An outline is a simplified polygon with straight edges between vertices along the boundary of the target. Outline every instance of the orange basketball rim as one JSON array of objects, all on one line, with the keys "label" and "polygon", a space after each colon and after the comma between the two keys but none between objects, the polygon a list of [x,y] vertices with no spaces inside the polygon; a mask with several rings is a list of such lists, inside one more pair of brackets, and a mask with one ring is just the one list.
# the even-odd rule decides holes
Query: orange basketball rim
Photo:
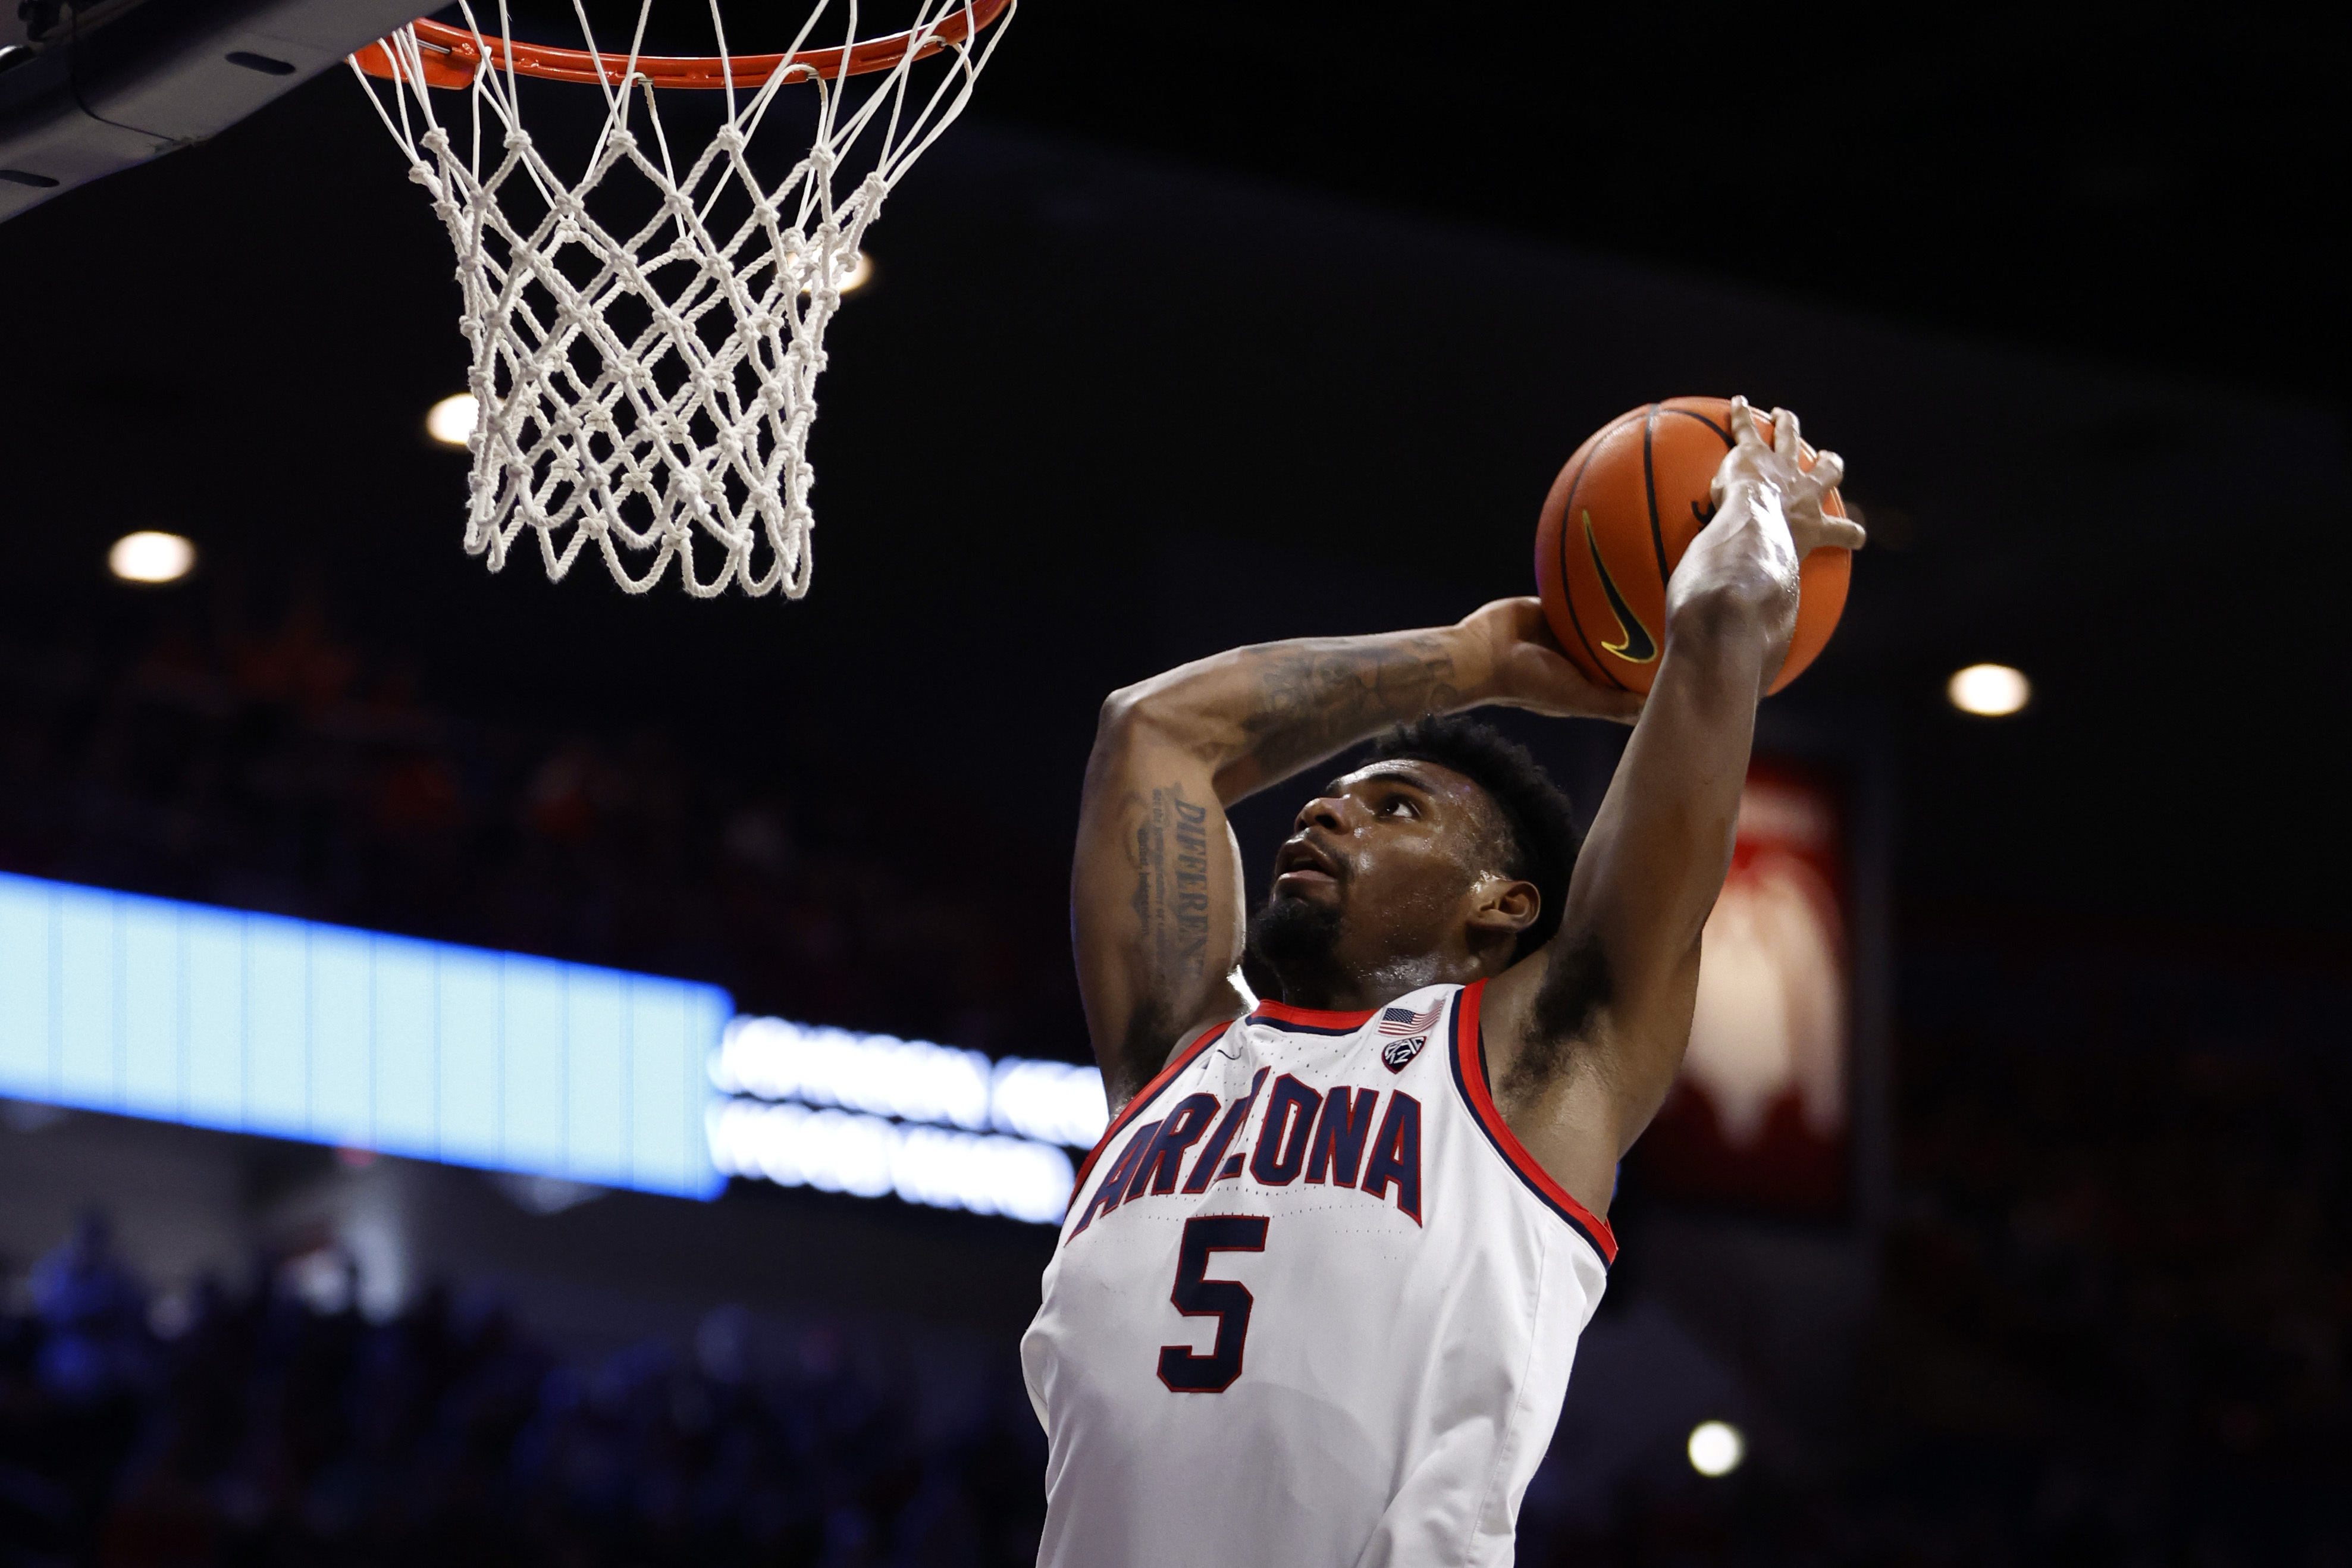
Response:
[{"label": "orange basketball rim", "polygon": [[[912,29],[844,46],[787,53],[723,57],[646,56],[530,44],[421,18],[412,25],[426,86],[461,90],[472,84],[486,60],[498,70],[544,79],[611,87],[632,76],[657,88],[715,89],[755,88],[782,68],[790,79],[833,79],[894,68],[912,50],[917,60],[966,41],[996,21],[1011,0],[973,0],[926,29]],[[362,70],[379,79],[397,79],[402,74],[394,50],[381,43],[352,57]]]}]

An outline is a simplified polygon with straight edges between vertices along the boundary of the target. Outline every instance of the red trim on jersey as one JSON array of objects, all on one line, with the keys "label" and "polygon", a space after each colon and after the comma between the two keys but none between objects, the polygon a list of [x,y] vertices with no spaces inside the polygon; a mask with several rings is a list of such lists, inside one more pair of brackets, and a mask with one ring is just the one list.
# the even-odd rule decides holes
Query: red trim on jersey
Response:
[{"label": "red trim on jersey", "polygon": [[1286,1024],[1307,1028],[1336,1033],[1352,1032],[1371,1019],[1376,1010],[1350,1011],[1319,1010],[1293,1006],[1276,1001],[1261,1001],[1249,1016],[1253,1019],[1265,1019],[1279,1025]]},{"label": "red trim on jersey", "polygon": [[1227,1020],[1207,1028],[1188,1046],[1177,1052],[1110,1121],[1101,1138],[1084,1158],[1078,1169],[1072,1190],[1073,1200],[1085,1184],[1098,1158],[1115,1136],[1130,1124],[1141,1110],[1150,1104],[1175,1076],[1184,1069],[1211,1040],[1223,1035],[1234,1020]]},{"label": "red trim on jersey", "polygon": [[1563,1189],[1526,1149],[1495,1107],[1486,1076],[1480,1016],[1485,978],[1463,989],[1457,1001],[1453,1044],[1456,1081],[1483,1129],[1522,1180],[1592,1241],[1606,1265],[1613,1263],[1619,1247],[1610,1226]]}]

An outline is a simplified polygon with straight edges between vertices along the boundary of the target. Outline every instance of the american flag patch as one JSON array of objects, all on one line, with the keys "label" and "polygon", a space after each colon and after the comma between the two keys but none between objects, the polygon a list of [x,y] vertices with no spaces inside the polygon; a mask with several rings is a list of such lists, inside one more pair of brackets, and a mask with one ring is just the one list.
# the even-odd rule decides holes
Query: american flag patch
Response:
[{"label": "american flag patch", "polygon": [[1417,1014],[1402,1007],[1389,1007],[1381,1016],[1377,1032],[1382,1035],[1400,1036],[1421,1032],[1433,1025],[1443,1009],[1441,1005],[1425,1012]]}]

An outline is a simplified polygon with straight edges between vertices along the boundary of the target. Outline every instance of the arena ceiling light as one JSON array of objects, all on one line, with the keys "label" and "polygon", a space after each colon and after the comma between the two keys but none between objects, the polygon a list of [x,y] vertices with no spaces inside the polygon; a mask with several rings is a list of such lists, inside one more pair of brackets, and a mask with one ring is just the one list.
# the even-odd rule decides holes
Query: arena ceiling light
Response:
[{"label": "arena ceiling light", "polygon": [[112,574],[122,581],[144,584],[165,584],[182,579],[193,569],[196,554],[194,543],[184,536],[163,531],[140,531],[121,537],[110,549],[108,563]]},{"label": "arena ceiling light", "polygon": [[428,436],[438,444],[464,448],[477,424],[479,411],[477,398],[470,393],[460,393],[442,399],[433,405],[426,415],[425,426]]},{"label": "arena ceiling light", "polygon": [[1980,662],[1955,672],[1947,682],[1947,697],[1954,707],[1969,714],[1986,717],[2003,717],[2020,712],[2032,700],[2032,684],[2021,671],[2005,665]]},{"label": "arena ceiling light", "polygon": [[1728,1474],[1738,1468],[1745,1457],[1745,1439],[1738,1428],[1723,1420],[1708,1420],[1696,1425],[1686,1440],[1689,1463],[1702,1476],[1718,1478]]},{"label": "arena ceiling light", "polygon": [[[860,251],[855,258],[850,269],[837,283],[838,292],[845,295],[853,292],[866,285],[873,277],[875,268],[869,255]],[[801,291],[804,294],[810,291],[809,286],[804,284]]]}]

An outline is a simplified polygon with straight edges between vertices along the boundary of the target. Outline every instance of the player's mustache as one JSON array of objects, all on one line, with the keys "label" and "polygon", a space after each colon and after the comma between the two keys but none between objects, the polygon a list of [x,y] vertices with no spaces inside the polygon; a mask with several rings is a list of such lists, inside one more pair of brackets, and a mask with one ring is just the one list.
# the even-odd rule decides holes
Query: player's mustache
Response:
[{"label": "player's mustache", "polygon": [[1290,870],[1310,868],[1321,871],[1338,880],[1347,880],[1350,868],[1339,854],[1314,840],[1311,829],[1291,837],[1276,852],[1274,874],[1277,877]]}]

